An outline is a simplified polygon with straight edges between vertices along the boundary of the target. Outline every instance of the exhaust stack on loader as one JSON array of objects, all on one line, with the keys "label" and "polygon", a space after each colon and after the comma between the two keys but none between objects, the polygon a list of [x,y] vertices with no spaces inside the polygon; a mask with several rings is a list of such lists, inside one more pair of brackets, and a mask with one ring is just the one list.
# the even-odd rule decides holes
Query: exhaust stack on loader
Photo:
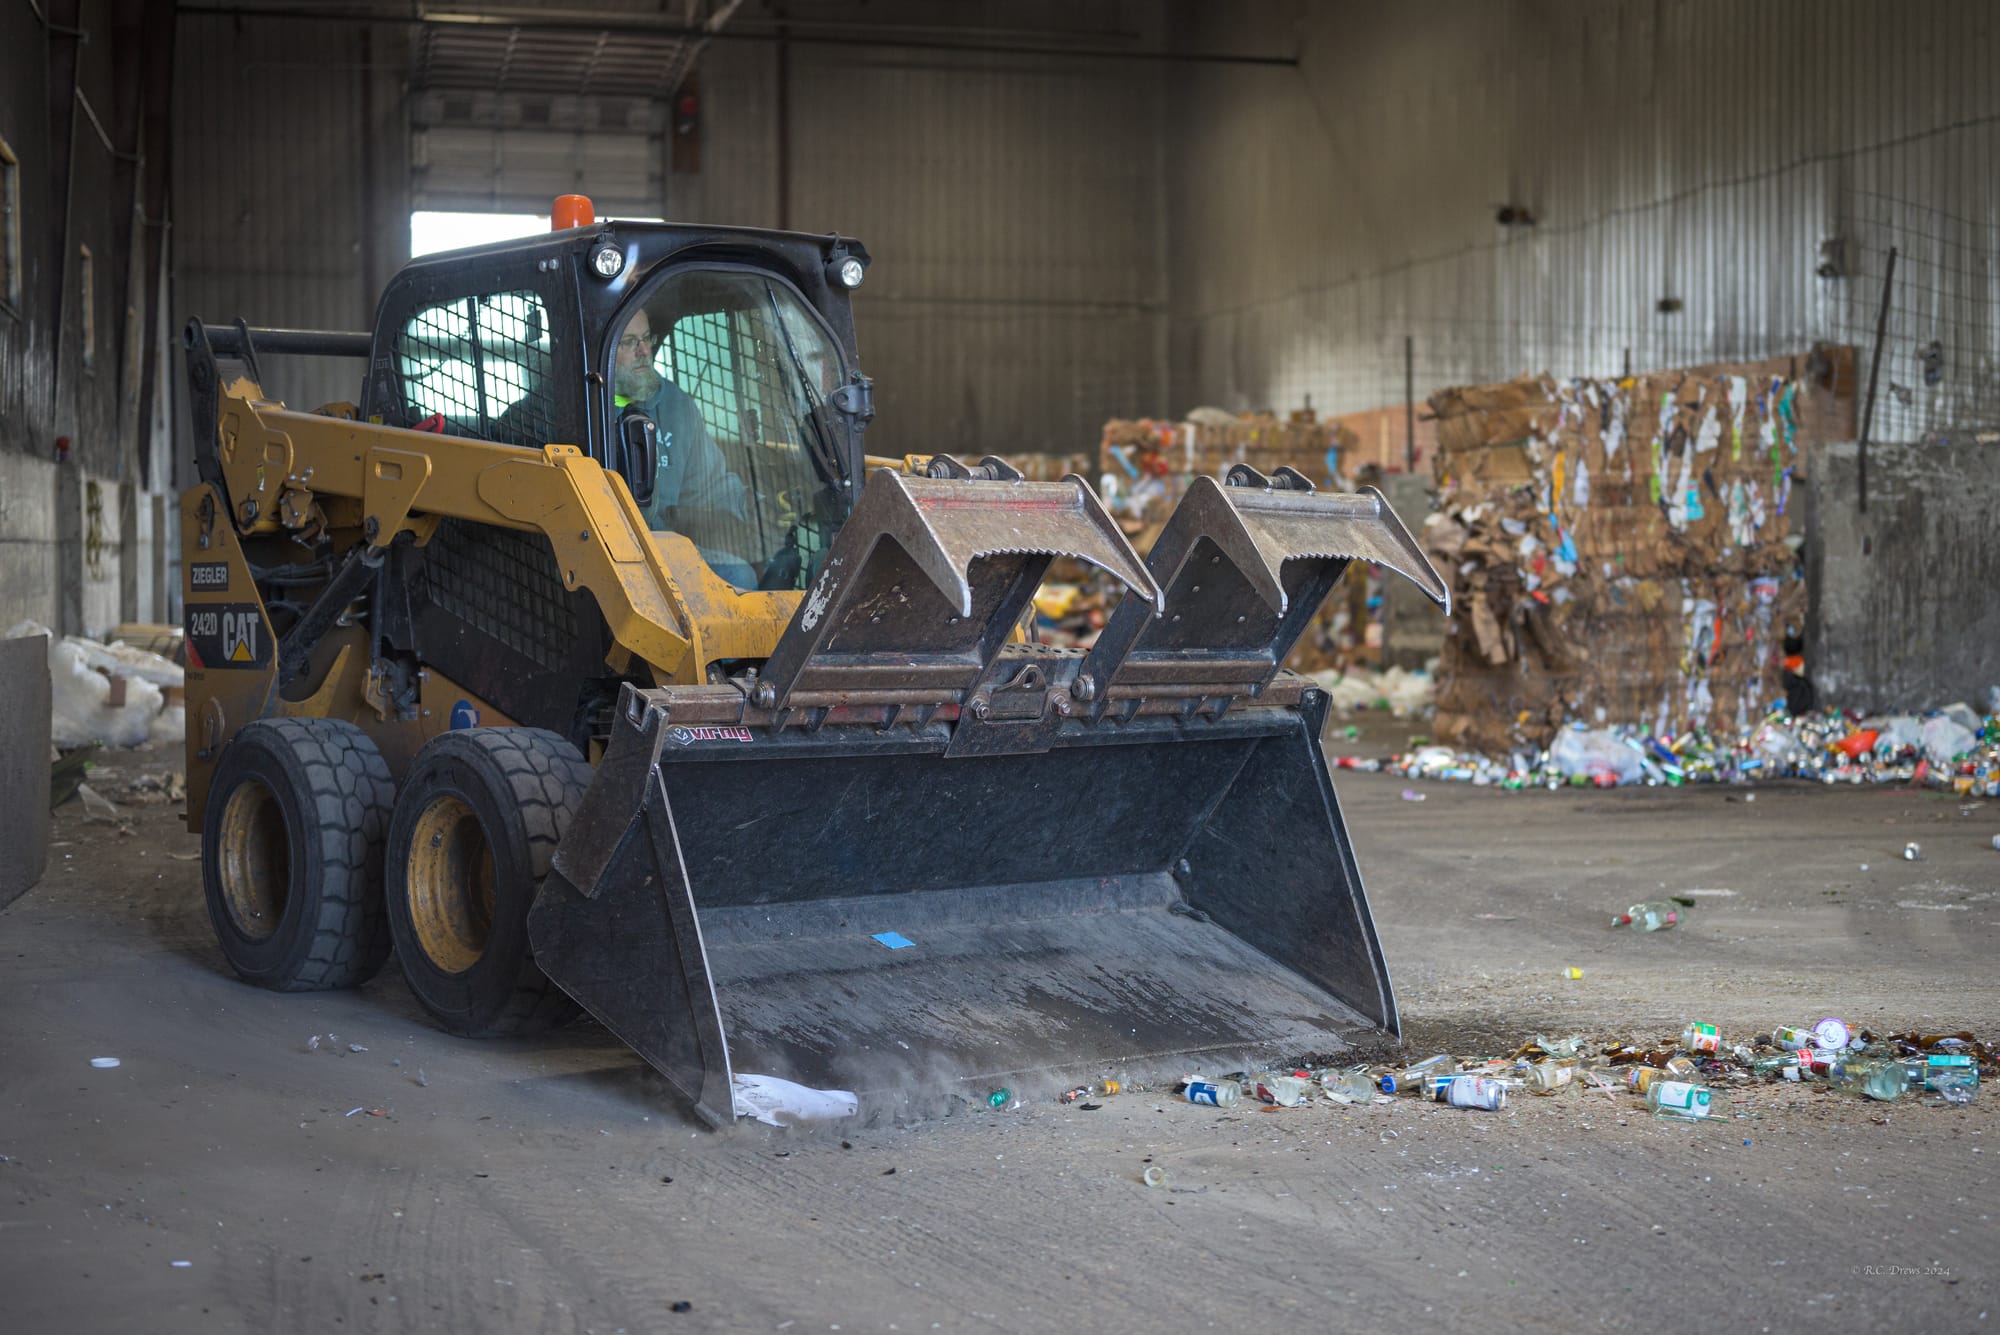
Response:
[{"label": "exhaust stack on loader", "polygon": [[[205,896],[222,953],[245,980],[287,992],[359,984],[395,952],[418,1003],[454,1034],[518,1033],[585,1006],[718,1125],[734,1117],[733,1071],[885,1095],[942,1081],[1009,1082],[1037,1068],[1137,1066],[1192,1054],[1329,1047],[1352,1028],[1397,1029],[1395,1000],[1320,745],[1326,697],[1280,664],[1352,560],[1394,567],[1443,605],[1447,590],[1379,494],[1324,495],[1291,470],[1196,481],[1142,562],[1082,479],[1030,483],[1000,459],[876,461],[862,449],[873,393],[860,369],[849,298],[868,265],[865,248],[842,236],[597,221],[573,208],[554,234],[417,259],[394,277],[367,333],[188,326],[198,477],[180,511],[188,649],[188,822],[202,833]],[[1017,642],[1014,630],[1055,557],[1094,564],[1125,591],[1088,652]],[[363,359],[358,402],[296,412],[265,392],[259,353]]]}]

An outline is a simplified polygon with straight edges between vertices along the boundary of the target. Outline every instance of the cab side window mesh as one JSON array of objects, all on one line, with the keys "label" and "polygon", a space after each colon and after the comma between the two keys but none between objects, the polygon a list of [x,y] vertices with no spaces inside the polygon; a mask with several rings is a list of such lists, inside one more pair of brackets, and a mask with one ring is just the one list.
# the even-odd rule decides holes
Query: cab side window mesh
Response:
[{"label": "cab side window mesh", "polygon": [[463,297],[419,310],[405,325],[396,344],[404,397],[415,426],[427,428],[434,420],[444,433],[536,448],[554,440],[556,408],[548,321],[541,298],[530,291]]},{"label": "cab side window mesh", "polygon": [[728,311],[689,315],[674,323],[671,344],[672,362],[670,371],[684,391],[696,400],[711,434],[720,442],[747,445],[738,391],[741,371],[753,370],[754,362],[739,369]]}]

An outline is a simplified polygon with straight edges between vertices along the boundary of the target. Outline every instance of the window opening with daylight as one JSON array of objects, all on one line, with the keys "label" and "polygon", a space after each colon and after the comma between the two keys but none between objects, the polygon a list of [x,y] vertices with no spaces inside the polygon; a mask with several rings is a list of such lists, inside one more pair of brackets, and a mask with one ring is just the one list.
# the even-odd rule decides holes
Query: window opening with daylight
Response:
[{"label": "window opening with daylight", "polygon": [[405,325],[396,342],[398,364],[412,426],[536,449],[554,438],[556,407],[550,335],[545,307],[537,293],[518,291],[460,298],[419,310]]}]

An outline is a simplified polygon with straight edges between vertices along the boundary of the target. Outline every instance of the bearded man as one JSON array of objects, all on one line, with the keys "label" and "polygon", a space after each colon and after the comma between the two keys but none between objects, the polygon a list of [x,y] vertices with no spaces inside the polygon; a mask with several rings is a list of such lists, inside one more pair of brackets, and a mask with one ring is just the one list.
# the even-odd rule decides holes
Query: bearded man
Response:
[{"label": "bearded man", "polygon": [[695,400],[656,368],[658,342],[646,310],[636,311],[617,344],[614,367],[614,402],[621,416],[635,409],[655,424],[658,444],[654,491],[643,512],[650,528],[686,534],[715,573],[740,588],[755,589],[758,578],[749,563],[726,548],[732,534],[749,520],[748,487],[734,474],[707,428]]}]

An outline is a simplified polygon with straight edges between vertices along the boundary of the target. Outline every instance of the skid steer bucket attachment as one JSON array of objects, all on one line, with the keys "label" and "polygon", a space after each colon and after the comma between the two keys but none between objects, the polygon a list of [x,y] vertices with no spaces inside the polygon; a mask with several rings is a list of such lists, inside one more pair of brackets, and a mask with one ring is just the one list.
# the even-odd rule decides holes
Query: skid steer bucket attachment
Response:
[{"label": "skid steer bucket attachment", "polygon": [[[1320,745],[1326,696],[1278,665],[1350,558],[1392,564],[1443,602],[1444,588],[1380,496],[1318,496],[1292,476],[1197,483],[1142,565],[1082,480],[1029,483],[949,466],[930,479],[878,472],[756,683],[625,690],[607,751],[529,921],[537,963],[718,1125],[733,1119],[732,1070],[860,1092],[865,1112],[923,1109],[935,1096],[1050,1078],[1338,1048],[1343,1033],[1399,1027],[1390,982]],[[1128,590],[1092,653],[1004,642],[1054,554],[1096,563]]]}]

